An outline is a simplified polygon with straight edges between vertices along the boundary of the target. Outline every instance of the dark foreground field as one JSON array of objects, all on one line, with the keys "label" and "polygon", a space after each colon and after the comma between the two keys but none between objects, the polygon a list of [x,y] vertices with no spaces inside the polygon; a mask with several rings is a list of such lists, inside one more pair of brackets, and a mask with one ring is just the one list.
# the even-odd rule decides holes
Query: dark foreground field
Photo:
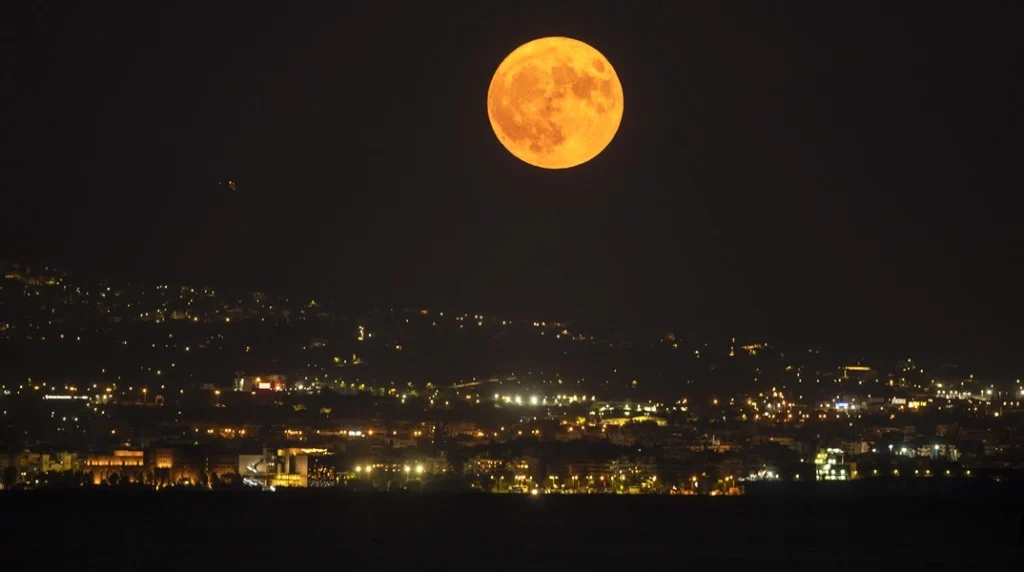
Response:
[{"label": "dark foreground field", "polygon": [[975,499],[959,497],[872,498],[696,498],[692,497],[342,494],[323,491],[259,493],[132,493],[104,491],[0,493],[0,543],[4,548],[0,570],[388,570],[693,570],[736,568],[749,570],[924,569],[940,564],[961,569],[1020,570],[1022,503],[1019,499]]}]

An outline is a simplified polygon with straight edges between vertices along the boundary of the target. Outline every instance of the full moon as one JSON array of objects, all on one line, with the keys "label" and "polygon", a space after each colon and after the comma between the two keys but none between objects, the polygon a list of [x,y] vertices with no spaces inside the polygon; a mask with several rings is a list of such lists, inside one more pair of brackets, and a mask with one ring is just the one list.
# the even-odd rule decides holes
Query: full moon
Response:
[{"label": "full moon", "polygon": [[493,129],[502,145],[517,158],[533,166],[548,169],[566,169],[588,162],[604,150],[617,132],[623,115],[623,92],[619,79],[609,61],[598,51],[584,42],[564,37],[546,37],[529,42],[515,49],[500,64],[490,83],[487,100],[488,115]]}]

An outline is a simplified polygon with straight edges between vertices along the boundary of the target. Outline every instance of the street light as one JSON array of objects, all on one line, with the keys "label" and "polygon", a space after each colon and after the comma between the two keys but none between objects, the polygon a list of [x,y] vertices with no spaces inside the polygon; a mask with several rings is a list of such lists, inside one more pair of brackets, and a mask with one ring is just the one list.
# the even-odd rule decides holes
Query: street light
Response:
[{"label": "street light", "polygon": [[215,390],[216,404],[219,408],[219,397],[221,393],[219,389],[217,390]]}]

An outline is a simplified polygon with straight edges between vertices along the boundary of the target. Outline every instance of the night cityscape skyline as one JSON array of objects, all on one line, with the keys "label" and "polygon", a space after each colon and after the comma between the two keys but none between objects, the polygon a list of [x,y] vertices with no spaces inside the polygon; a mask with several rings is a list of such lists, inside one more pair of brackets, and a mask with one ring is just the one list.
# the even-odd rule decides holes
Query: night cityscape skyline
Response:
[{"label": "night cityscape skyline", "polygon": [[1017,144],[1021,125],[1020,14],[1011,3],[859,2],[522,2],[501,3],[24,3],[0,9],[0,342],[0,526],[4,569],[477,569],[874,569],[883,566],[1002,570],[1024,538],[1024,319]]},{"label": "night cityscape skyline", "polygon": [[0,416],[5,486],[102,485],[237,487],[323,487],[349,489],[405,490],[409,487],[531,493],[595,493],[742,494],[768,483],[882,483],[901,478],[998,483],[1014,479],[1024,461],[1017,426],[1024,394],[1020,379],[983,378],[949,363],[920,363],[911,358],[875,363],[814,349],[787,348],[763,340],[710,338],[687,332],[660,332],[636,339],[572,324],[426,309],[385,309],[344,316],[314,299],[293,300],[259,292],[235,293],[184,285],[144,285],[16,264],[5,268],[0,296],[5,313],[0,329],[5,368],[0,384]]}]

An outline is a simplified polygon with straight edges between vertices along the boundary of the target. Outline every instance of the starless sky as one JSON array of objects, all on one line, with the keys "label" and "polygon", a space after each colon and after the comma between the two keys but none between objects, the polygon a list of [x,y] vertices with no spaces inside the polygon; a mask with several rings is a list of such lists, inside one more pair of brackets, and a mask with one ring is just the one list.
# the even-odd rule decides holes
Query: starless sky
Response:
[{"label": "starless sky", "polygon": [[[161,3],[32,3],[0,18],[3,218],[1,258],[47,260],[81,271],[152,281],[204,284],[333,299],[341,307],[441,305],[491,313],[524,313],[604,324],[756,335],[858,350],[1005,359],[1021,341],[1020,275],[1022,235],[1015,198],[1021,188],[1019,142],[1018,31],[1011,3],[875,2],[563,2]],[[575,37],[596,47],[613,63],[625,90],[625,114],[619,133],[602,155],[575,170],[543,171],[517,161],[499,144],[488,123],[485,100],[492,73],[511,49],[549,34]],[[237,180],[237,193],[217,183]]]}]

